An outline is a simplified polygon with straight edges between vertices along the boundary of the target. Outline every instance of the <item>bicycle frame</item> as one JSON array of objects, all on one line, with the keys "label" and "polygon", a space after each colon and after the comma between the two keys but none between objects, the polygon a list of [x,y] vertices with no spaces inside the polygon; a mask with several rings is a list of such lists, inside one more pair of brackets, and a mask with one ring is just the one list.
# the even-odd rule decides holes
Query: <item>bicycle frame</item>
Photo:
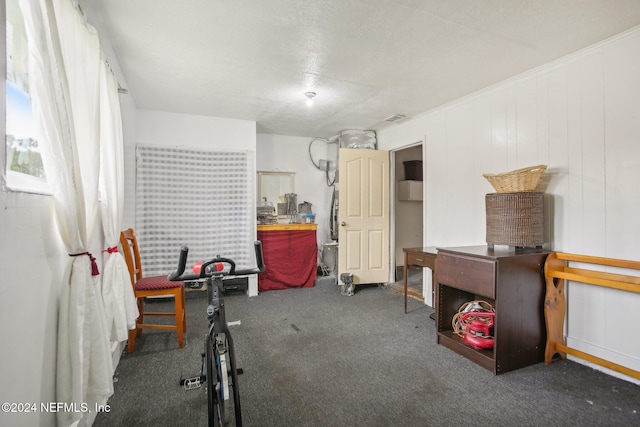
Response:
[{"label": "bicycle frame", "polygon": [[[209,329],[204,338],[203,367],[199,376],[181,381],[185,389],[198,388],[206,380],[207,386],[209,426],[228,423],[231,414],[225,410],[225,404],[230,400],[229,387],[233,390],[234,418],[235,426],[242,426],[242,422],[238,375],[243,373],[236,366],[234,344],[226,319],[223,292],[223,277],[256,274],[263,272],[266,268],[263,261],[261,241],[254,242],[256,256],[257,268],[245,270],[235,270],[235,261],[225,258],[217,257],[203,263],[198,274],[192,275],[183,275],[188,251],[188,247],[182,247],[179,262],[178,269],[169,275],[169,280],[176,281],[200,281],[205,280],[207,284],[208,305],[206,309]],[[227,272],[223,271],[223,263],[231,267]]]},{"label": "bicycle frame", "polygon": [[[210,426],[212,416],[223,424],[228,417],[224,408],[224,401],[229,399],[229,387],[228,376],[230,372],[233,395],[235,426],[242,426],[241,405],[239,390],[239,385],[237,376],[243,372],[236,368],[235,353],[232,335],[229,330],[225,313],[223,293],[223,275],[214,273],[212,277],[207,279],[207,289],[209,304],[207,308],[207,316],[209,324],[209,330],[205,337],[205,353],[207,357],[207,369],[208,395],[213,397],[215,392],[215,397],[210,404],[209,414]],[[208,374],[215,365],[218,372],[216,376]],[[221,355],[229,354],[229,360],[221,359]],[[216,404],[219,412],[215,414]],[[216,378],[215,383],[212,381]]]}]

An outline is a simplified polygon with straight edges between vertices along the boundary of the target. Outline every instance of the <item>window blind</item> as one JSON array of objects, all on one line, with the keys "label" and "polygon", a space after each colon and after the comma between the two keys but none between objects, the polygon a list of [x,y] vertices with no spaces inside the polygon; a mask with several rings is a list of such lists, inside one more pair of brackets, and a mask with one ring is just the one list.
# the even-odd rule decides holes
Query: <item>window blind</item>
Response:
[{"label": "window blind", "polygon": [[136,233],[139,242],[144,276],[168,274],[176,268],[181,245],[189,246],[188,270],[193,262],[207,260],[217,255],[233,259],[236,263],[237,268],[247,268],[255,265],[253,249],[253,224],[255,220],[253,210],[253,154],[249,151],[212,151],[200,149],[137,145],[136,151]]}]

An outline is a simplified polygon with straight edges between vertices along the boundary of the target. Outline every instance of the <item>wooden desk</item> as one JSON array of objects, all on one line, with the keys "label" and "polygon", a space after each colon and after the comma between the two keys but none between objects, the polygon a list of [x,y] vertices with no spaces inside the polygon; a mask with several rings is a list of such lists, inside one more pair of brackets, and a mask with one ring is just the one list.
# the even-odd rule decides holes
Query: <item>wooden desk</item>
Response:
[{"label": "wooden desk", "polygon": [[[422,267],[427,267],[431,269],[432,273],[432,289],[435,289],[435,275],[436,269],[437,249],[434,247],[422,247],[420,248],[403,248],[404,256],[404,312],[407,313],[407,295],[408,291],[407,287],[408,273],[408,267],[412,265]],[[432,307],[433,305],[433,291],[432,293]]]}]

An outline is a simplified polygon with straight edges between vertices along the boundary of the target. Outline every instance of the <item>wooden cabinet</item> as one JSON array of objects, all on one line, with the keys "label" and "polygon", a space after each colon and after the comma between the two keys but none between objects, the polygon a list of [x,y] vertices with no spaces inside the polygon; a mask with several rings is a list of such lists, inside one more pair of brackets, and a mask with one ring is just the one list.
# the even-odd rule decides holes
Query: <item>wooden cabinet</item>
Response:
[{"label": "wooden cabinet", "polygon": [[[437,257],[436,322],[438,343],[469,359],[497,375],[543,361],[546,336],[543,309],[545,287],[542,269],[548,252],[538,249],[517,249],[506,247],[469,246],[454,248],[439,248]],[[462,304],[475,300],[484,300],[493,305],[496,311],[494,328],[495,348],[488,350],[477,350],[465,344],[461,338],[453,332],[452,319]]]}]

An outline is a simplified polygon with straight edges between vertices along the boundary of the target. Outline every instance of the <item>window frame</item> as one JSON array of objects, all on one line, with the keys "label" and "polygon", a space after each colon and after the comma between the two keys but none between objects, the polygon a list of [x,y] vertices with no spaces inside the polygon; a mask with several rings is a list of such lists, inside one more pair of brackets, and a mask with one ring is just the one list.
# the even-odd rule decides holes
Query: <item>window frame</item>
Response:
[{"label": "window frame", "polygon": [[[11,170],[8,156],[9,150],[7,138],[7,70],[8,60],[7,55],[8,51],[7,44],[7,22],[8,16],[7,12],[8,2],[5,0],[0,12],[1,18],[2,31],[5,41],[2,45],[0,56],[2,69],[2,88],[0,96],[2,96],[2,107],[0,111],[3,117],[2,132],[4,147],[0,152],[0,161],[2,165],[2,191],[8,191],[30,193],[45,195],[52,195],[51,185],[46,178],[42,178]],[[39,144],[43,144],[43,138],[38,136],[37,140]]]}]

